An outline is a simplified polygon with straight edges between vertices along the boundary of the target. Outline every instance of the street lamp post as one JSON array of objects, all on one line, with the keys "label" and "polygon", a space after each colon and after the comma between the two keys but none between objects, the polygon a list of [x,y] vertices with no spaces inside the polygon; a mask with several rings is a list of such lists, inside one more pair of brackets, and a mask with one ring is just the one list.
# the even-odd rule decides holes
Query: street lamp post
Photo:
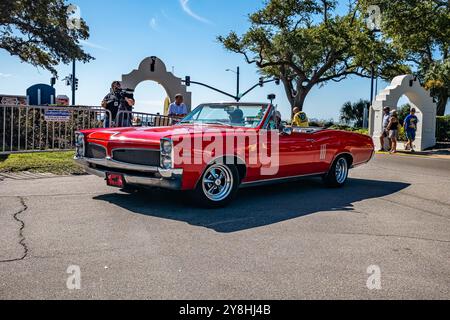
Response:
[{"label": "street lamp post", "polygon": [[[377,64],[377,62],[375,61],[375,55],[373,60],[370,62],[371,72],[371,86],[369,106],[368,107],[364,109],[363,120],[363,126],[366,130],[369,126],[369,114],[370,108],[373,104],[374,97],[375,77],[375,68]],[[381,30],[374,26],[371,30],[372,32],[373,41],[376,41],[377,37],[377,33],[381,32]]]},{"label": "street lamp post", "polygon": [[[371,32],[371,36],[374,43],[377,39],[377,33],[381,32],[382,15],[380,7],[377,5],[372,5],[368,7],[366,17],[366,23],[368,28]],[[371,88],[369,108],[373,105],[374,93],[375,69],[376,63],[375,58],[375,54],[370,64],[371,68]],[[369,127],[369,109],[365,107],[364,112],[363,125],[364,129]]]},{"label": "street lamp post", "polygon": [[226,69],[227,72],[232,72],[236,74],[237,79],[236,82],[237,82],[236,97],[238,102],[240,99],[240,67],[238,66],[236,71],[230,69]]},{"label": "street lamp post", "polygon": [[371,82],[370,101],[369,106],[364,108],[363,121],[363,128],[367,129],[369,125],[369,110],[370,106],[372,106],[374,98],[374,93],[375,73],[375,67],[376,63],[373,59],[370,63],[371,69]]}]

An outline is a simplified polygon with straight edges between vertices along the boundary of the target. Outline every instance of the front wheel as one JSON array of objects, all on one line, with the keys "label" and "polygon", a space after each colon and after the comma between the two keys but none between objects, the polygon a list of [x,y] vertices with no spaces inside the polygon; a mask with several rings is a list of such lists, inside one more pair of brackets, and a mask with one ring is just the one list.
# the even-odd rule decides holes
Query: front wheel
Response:
[{"label": "front wheel", "polygon": [[235,166],[230,166],[220,163],[215,163],[207,168],[201,178],[194,192],[195,199],[203,206],[212,208],[223,207],[230,203],[236,193],[240,183],[239,173]]},{"label": "front wheel", "polygon": [[331,167],[330,171],[324,176],[324,181],[328,186],[333,187],[340,187],[344,186],[347,181],[349,172],[349,162],[346,156],[339,156],[335,161]]}]

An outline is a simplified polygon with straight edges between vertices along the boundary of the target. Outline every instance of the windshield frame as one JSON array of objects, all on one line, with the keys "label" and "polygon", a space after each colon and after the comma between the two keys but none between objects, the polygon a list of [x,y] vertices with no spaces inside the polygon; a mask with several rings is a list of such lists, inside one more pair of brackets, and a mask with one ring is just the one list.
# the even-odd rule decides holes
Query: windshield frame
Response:
[{"label": "windshield frame", "polygon": [[222,102],[220,103],[203,103],[199,105],[188,114],[185,118],[181,119],[177,125],[196,124],[200,124],[204,125],[213,124],[214,120],[211,120],[211,123],[199,121],[200,122],[196,122],[192,120],[185,120],[189,117],[199,109],[208,106],[242,106],[257,107],[257,106],[261,107],[266,106],[266,109],[265,113],[258,124],[254,127],[247,127],[243,125],[234,125],[230,123],[221,123],[217,122],[217,124],[220,124],[224,126],[238,128],[255,129],[259,129],[264,126],[265,123],[269,114],[274,107],[269,103],[264,103],[258,102],[254,103],[248,102]]}]

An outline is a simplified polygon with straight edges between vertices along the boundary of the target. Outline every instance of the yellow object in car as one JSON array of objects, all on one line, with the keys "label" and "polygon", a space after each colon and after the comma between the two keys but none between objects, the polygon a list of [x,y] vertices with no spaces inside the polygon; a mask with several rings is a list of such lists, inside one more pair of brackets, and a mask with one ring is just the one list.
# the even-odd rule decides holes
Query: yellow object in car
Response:
[{"label": "yellow object in car", "polygon": [[306,128],[304,127],[309,127],[309,121],[307,116],[305,112],[302,111],[295,114],[292,122],[292,126],[297,127],[301,127]]}]

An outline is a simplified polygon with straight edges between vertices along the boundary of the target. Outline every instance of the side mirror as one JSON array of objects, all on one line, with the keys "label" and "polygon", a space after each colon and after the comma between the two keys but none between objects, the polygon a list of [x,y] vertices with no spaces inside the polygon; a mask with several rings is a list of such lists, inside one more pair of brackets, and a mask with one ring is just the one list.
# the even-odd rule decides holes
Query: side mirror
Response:
[{"label": "side mirror", "polygon": [[292,127],[283,127],[282,132],[283,135],[288,135],[288,136],[292,135],[293,131]]}]

